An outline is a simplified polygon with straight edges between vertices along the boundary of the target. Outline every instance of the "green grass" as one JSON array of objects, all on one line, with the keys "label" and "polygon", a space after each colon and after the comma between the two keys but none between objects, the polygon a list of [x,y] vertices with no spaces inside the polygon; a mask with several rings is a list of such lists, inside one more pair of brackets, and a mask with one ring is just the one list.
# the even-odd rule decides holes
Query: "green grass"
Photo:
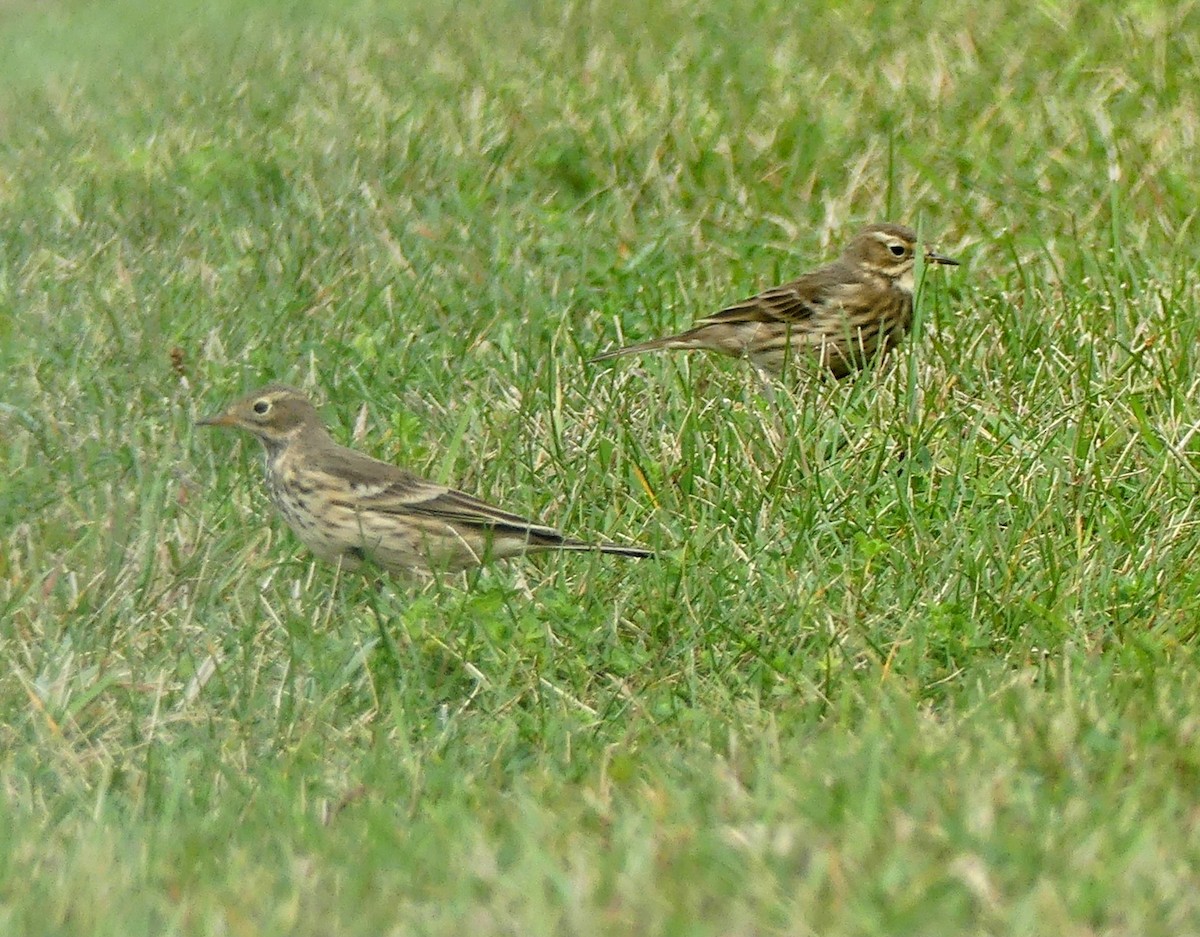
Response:
[{"label": "green grass", "polygon": [[[1175,935],[1200,932],[1199,434],[1200,240],[1196,228],[1200,13],[1189,3],[841,4],[740,0],[706,12],[692,4],[491,2],[28,3],[0,5],[0,934],[182,934]],[[267,507],[254,442],[194,428],[194,418],[274,378],[312,389],[339,437],[365,449],[582,535],[653,545],[659,562],[581,555],[532,559],[430,584],[376,583],[314,563]],[[828,259],[858,224],[887,218],[917,225],[965,266],[930,274],[921,300],[922,333],[875,373],[784,390],[775,411],[739,362],[681,355],[587,364],[619,338],[646,338]]]}]

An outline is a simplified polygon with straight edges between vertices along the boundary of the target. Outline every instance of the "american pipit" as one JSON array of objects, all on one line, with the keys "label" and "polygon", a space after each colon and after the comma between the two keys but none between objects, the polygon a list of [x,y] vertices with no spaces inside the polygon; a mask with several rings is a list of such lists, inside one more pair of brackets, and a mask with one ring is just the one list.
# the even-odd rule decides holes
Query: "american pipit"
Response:
[{"label": "american pipit", "polygon": [[457,570],[482,562],[528,552],[549,550],[596,551],[640,558],[654,555],[649,550],[608,543],[587,543],[565,537],[562,533],[338,444],[330,435],[306,395],[283,385],[269,385],[234,403],[222,413],[198,422],[202,425],[225,426],[246,430],[260,440],[266,451],[265,472],[269,495],[294,533],[318,556],[352,569],[368,559],[388,571]]},{"label": "american pipit", "polygon": [[[775,287],[701,319],[689,331],[608,351],[591,360],[597,361],[628,354],[661,349],[702,349],[750,359],[759,370],[779,375],[790,360],[798,366],[811,359],[827,367],[836,377],[843,377],[872,360],[875,355],[898,343],[912,322],[917,235],[911,228],[882,222],[865,227],[834,262],[782,286]],[[923,256],[927,263],[957,265],[958,261],[928,250]]]}]

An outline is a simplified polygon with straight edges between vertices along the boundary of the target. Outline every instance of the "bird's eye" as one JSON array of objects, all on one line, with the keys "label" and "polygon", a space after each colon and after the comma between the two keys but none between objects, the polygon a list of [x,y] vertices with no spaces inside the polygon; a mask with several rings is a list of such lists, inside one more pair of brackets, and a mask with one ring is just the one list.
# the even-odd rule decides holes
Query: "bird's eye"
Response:
[{"label": "bird's eye", "polygon": [[264,415],[269,412],[271,405],[269,401],[265,399],[260,399],[253,404],[253,409],[256,414],[260,415]]},{"label": "bird's eye", "polygon": [[900,257],[905,255],[906,249],[904,245],[895,243],[888,246],[893,256]]}]

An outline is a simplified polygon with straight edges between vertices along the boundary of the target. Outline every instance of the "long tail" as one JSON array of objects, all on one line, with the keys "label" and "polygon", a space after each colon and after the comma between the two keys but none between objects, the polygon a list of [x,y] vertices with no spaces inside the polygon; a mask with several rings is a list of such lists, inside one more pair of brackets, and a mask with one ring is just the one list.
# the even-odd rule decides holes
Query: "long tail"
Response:
[{"label": "long tail", "polygon": [[651,550],[639,547],[622,545],[609,542],[591,543],[569,539],[547,548],[575,551],[599,552],[619,555],[634,558],[653,558],[657,555]]},{"label": "long tail", "polygon": [[692,338],[690,333],[679,334],[646,341],[604,352],[590,359],[591,364],[621,356],[656,350],[684,350],[703,347]]}]

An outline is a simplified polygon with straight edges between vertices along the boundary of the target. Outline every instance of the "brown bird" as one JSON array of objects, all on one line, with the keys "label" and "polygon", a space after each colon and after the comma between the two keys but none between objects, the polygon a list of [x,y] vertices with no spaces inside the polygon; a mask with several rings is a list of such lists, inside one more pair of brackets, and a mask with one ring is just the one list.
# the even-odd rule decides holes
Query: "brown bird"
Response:
[{"label": "brown bird", "polygon": [[[618,356],[659,349],[708,350],[737,357],[748,357],[759,370],[780,375],[788,363],[815,360],[839,377],[845,377],[900,341],[912,322],[917,232],[898,224],[882,223],[868,226],[853,239],[836,261],[786,284],[765,291],[697,321],[696,325],[683,333],[642,342],[603,353],[591,360],[600,361]],[[959,261],[928,250],[924,255],[925,263],[957,265]]]},{"label": "brown bird", "polygon": [[255,435],[266,449],[265,472],[269,496],[293,531],[317,556],[354,569],[367,559],[390,571],[459,570],[481,562],[534,551],[561,550],[613,553],[634,557],[653,557],[650,550],[608,543],[587,543],[565,537],[562,533],[338,444],[329,434],[312,404],[302,392],[282,385],[269,385],[232,404],[224,412],[199,421],[200,425],[235,427]]}]

